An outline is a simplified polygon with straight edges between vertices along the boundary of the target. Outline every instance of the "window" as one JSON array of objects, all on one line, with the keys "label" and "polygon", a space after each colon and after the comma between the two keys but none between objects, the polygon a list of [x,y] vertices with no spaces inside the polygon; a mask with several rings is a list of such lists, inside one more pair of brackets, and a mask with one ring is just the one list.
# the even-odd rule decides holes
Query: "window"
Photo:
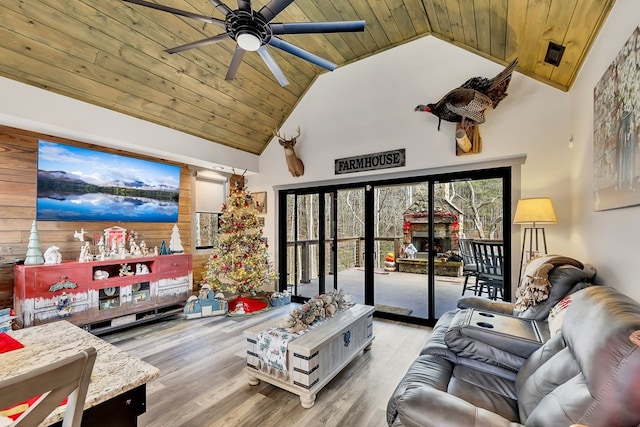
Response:
[{"label": "window", "polygon": [[219,224],[219,220],[221,213],[223,204],[226,199],[227,178],[214,172],[204,171],[197,171],[195,175],[195,238],[196,249],[206,249],[214,247],[217,243]]},{"label": "window", "polygon": [[217,243],[219,226],[218,222],[221,214],[217,213],[200,212],[196,212],[196,249],[205,249],[214,247]]}]

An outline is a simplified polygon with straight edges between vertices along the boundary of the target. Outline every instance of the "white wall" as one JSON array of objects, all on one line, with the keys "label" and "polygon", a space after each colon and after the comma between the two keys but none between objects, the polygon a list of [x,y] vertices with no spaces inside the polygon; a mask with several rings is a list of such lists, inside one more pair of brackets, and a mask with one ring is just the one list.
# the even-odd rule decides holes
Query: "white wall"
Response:
[{"label": "white wall", "polygon": [[[283,150],[276,140],[272,141],[260,157],[260,174],[250,180],[250,189],[257,191],[268,190],[271,206],[275,198],[272,186],[309,186],[336,178],[352,179],[376,175],[385,176],[402,171],[407,172],[480,162],[526,154],[526,162],[522,167],[522,197],[548,196],[553,199],[559,220],[558,224],[546,226],[550,251],[571,255],[575,253],[568,243],[571,227],[570,165],[576,154],[568,147],[570,134],[569,119],[569,95],[515,72],[508,91],[509,95],[496,109],[487,112],[487,121],[480,128],[483,144],[482,154],[455,156],[455,123],[443,122],[438,133],[436,116],[413,111],[416,105],[437,101],[450,90],[474,76],[494,77],[504,67],[432,37],[426,37],[322,75],[310,89],[282,127],[283,132],[290,134],[300,125],[302,134],[295,149],[305,164],[305,175],[299,178],[292,178],[286,167]],[[386,150],[406,147],[407,164],[405,168],[335,176],[334,159]],[[515,228],[513,246],[519,249],[519,228]],[[271,208],[266,222],[274,225],[275,215]],[[275,238],[273,230],[269,230],[269,239]],[[519,250],[515,257],[517,267],[520,257]],[[476,168],[471,164],[465,167]]]},{"label": "white wall", "polygon": [[640,3],[636,0],[618,0],[613,8],[607,21],[596,41],[570,93],[571,122],[571,131],[574,135],[576,156],[572,170],[572,191],[576,196],[572,204],[571,221],[574,225],[570,240],[570,245],[580,257],[591,259],[598,269],[598,278],[602,283],[619,289],[636,300],[640,300],[640,287],[635,276],[639,253],[637,240],[640,236],[640,206],[636,206],[606,211],[594,212],[593,207],[593,90],[607,68],[640,22]]}]

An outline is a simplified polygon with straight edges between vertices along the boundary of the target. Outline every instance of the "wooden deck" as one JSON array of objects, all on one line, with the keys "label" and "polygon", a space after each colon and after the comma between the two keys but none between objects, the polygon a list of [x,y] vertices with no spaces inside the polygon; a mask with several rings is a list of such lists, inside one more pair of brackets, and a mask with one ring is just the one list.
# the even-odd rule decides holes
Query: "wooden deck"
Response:
[{"label": "wooden deck", "polygon": [[[427,274],[376,271],[374,278],[375,295],[374,299],[375,303],[411,310],[411,317],[428,318],[427,307],[428,301]],[[456,308],[456,300],[461,297],[464,277],[436,276],[435,303],[435,318],[439,317],[445,312]],[[338,272],[338,288],[351,295],[354,302],[359,303],[364,303],[364,271],[360,268],[353,268]],[[317,278],[309,283],[299,285],[297,294],[306,297],[316,296],[318,288]],[[333,276],[327,276],[327,289],[333,285]],[[467,292],[466,296],[471,296],[473,292]]]}]

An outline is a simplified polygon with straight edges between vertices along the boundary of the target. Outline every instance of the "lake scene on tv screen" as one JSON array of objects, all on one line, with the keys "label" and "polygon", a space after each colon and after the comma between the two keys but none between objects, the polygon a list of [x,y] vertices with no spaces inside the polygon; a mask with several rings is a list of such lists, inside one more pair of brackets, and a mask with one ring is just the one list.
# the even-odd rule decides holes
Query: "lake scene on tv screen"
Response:
[{"label": "lake scene on tv screen", "polygon": [[178,218],[178,207],[180,172],[179,166],[149,161],[83,148],[39,140],[38,149],[37,203],[36,220],[89,221],[176,222]]}]

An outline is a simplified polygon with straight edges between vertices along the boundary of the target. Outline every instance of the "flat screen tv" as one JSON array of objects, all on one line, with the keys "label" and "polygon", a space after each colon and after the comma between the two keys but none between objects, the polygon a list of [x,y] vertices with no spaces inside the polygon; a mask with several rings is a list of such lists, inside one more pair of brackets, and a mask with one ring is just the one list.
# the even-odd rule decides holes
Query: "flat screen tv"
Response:
[{"label": "flat screen tv", "polygon": [[36,220],[134,222],[176,222],[178,218],[178,208],[180,173],[179,166],[143,160],[89,149],[40,140],[38,146],[37,202]]}]

